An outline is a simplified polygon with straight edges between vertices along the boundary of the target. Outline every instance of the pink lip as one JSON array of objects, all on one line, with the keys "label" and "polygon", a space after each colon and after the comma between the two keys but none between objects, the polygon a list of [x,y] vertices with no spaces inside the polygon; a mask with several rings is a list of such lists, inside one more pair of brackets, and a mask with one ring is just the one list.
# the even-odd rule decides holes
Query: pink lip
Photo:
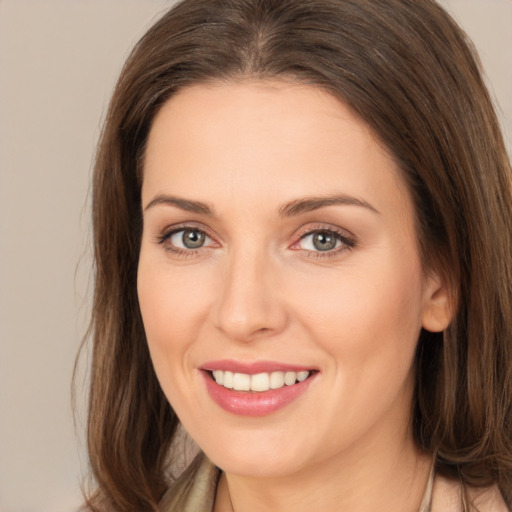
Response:
[{"label": "pink lip", "polygon": [[316,371],[305,380],[290,386],[286,385],[279,389],[262,392],[245,392],[228,389],[216,383],[208,370],[220,369],[251,374],[276,371],[300,371],[306,369],[302,367],[296,367],[280,364],[273,369],[269,369],[272,365],[265,363],[264,370],[260,363],[248,365],[234,363],[229,368],[225,365],[219,365],[217,361],[214,365],[204,365],[201,372],[209,395],[216,404],[229,413],[243,416],[256,417],[268,415],[283,408],[304,394],[318,374]]},{"label": "pink lip", "polygon": [[234,373],[243,373],[251,375],[262,373],[271,373],[277,371],[292,371],[296,372],[308,370],[309,371],[314,370],[315,368],[304,366],[293,365],[272,361],[259,361],[246,363],[232,360],[218,360],[207,362],[201,365],[200,369],[211,371],[217,370],[230,371]]}]

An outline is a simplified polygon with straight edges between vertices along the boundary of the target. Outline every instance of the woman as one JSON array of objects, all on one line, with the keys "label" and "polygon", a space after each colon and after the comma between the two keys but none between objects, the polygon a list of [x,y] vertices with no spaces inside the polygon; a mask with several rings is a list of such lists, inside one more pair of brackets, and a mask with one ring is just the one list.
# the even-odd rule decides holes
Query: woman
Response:
[{"label": "woman", "polygon": [[[511,265],[512,207],[510,165],[495,115],[472,51],[461,30],[433,0],[426,0],[184,0],[168,12],[140,41],[125,65],[110,106],[96,162],[93,203],[96,275],[93,321],[94,340],[89,419],[89,453],[97,490],[88,500],[88,510],[236,511],[279,510],[500,511],[512,503],[511,397],[512,281]],[[180,423],[198,444],[202,453],[171,487],[168,472],[177,451],[170,448]]]}]

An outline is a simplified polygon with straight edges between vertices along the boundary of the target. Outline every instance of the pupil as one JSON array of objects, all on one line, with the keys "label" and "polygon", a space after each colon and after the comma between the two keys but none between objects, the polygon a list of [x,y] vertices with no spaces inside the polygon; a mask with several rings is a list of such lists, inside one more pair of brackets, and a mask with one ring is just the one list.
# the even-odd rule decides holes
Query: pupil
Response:
[{"label": "pupil", "polygon": [[331,234],[327,232],[319,232],[314,235],[313,240],[313,244],[316,249],[320,251],[327,251],[335,248],[336,242],[336,238]]},{"label": "pupil", "polygon": [[185,230],[182,239],[184,246],[188,248],[193,249],[199,248],[203,246],[205,239],[205,234],[200,231],[196,230]]}]

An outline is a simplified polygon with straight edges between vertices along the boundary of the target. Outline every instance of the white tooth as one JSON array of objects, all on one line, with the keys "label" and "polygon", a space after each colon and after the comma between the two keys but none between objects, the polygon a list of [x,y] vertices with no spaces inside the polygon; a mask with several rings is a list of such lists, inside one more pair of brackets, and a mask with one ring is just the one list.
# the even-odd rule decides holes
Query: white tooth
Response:
[{"label": "white tooth", "polygon": [[251,376],[251,382],[250,389],[257,392],[268,391],[270,388],[270,377],[268,373],[262,373],[256,374]]},{"label": "white tooth", "polygon": [[286,372],[285,375],[284,380],[285,384],[289,386],[295,384],[297,377],[297,376],[296,372]]},{"label": "white tooth", "polygon": [[224,373],[222,370],[215,370],[217,371],[213,371],[213,376],[218,385],[223,385]]},{"label": "white tooth", "polygon": [[284,386],[285,381],[284,378],[284,373],[279,371],[275,372],[272,372],[270,376],[270,388],[273,389],[278,389]]},{"label": "white tooth", "polygon": [[300,383],[301,382],[307,379],[309,375],[309,371],[302,371],[297,373],[297,379]]},{"label": "white tooth", "polygon": [[250,391],[251,387],[251,376],[247,374],[237,373],[234,374],[233,383],[233,389],[237,391]]},{"label": "white tooth", "polygon": [[223,382],[223,386],[229,389],[232,389],[233,387],[233,383],[234,377],[233,373],[229,371],[225,371],[224,374]]}]

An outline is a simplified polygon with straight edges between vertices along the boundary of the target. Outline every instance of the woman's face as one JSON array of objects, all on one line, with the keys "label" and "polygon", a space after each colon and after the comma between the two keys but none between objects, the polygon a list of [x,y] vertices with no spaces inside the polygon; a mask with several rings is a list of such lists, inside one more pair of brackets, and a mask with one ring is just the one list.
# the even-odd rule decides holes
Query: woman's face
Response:
[{"label": "woman's face", "polygon": [[145,160],[142,199],[144,222],[138,276],[138,294],[151,357],[162,388],[187,431],[214,462],[228,472],[249,475],[285,475],[370,449],[388,449],[391,444],[411,440],[409,425],[413,382],[413,360],[420,329],[440,330],[446,327],[445,292],[434,275],[426,279],[418,258],[412,202],[394,162],[366,125],[341,103],[318,88],[277,81],[250,81],[190,86],[165,103],[152,125]]}]

